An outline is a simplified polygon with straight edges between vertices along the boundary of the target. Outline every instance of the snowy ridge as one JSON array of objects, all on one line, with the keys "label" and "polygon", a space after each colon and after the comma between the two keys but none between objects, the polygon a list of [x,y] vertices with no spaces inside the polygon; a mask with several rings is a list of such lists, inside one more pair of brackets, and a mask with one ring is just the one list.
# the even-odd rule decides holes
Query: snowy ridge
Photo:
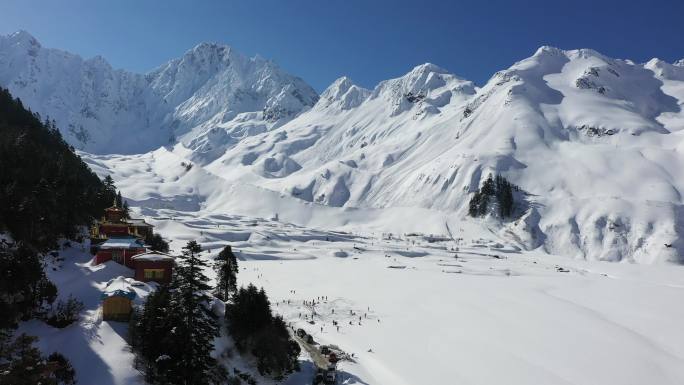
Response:
[{"label": "snowy ridge", "polygon": [[[134,156],[84,155],[102,174],[112,173],[126,195],[143,207],[149,202],[163,201],[179,210],[231,212],[268,216],[279,212],[284,219],[306,225],[325,224],[317,218],[339,216],[332,226],[376,220],[386,211],[392,219],[443,230],[447,221],[472,221],[466,215],[469,197],[490,173],[500,173],[528,194],[511,220],[485,219],[484,224],[504,240],[528,249],[540,247],[546,252],[579,258],[647,263],[684,260],[683,224],[684,156],[684,67],[654,59],[645,64],[610,58],[591,49],[567,50],[543,46],[532,55],[495,74],[481,88],[432,64],[419,65],[401,77],[381,82],[372,90],[363,89],[344,77],[335,81],[319,98],[302,80],[285,74],[272,63],[259,58],[246,58],[228,47],[202,43],[182,56],[143,77],[110,70],[113,75],[147,84],[134,89],[141,110],[123,109],[108,115],[103,131],[114,133],[120,119],[130,119],[131,139],[151,133],[155,140],[136,142],[147,151],[173,140],[168,148]],[[55,116],[60,127],[68,127],[74,113],[81,119],[80,99],[70,103],[43,78],[31,73],[47,67],[34,57],[61,55],[83,66],[86,61],[60,51],[43,49],[31,38],[22,33],[1,38],[0,82],[39,112],[62,104],[70,116]],[[84,147],[89,152],[131,152],[115,148],[104,151],[108,136],[88,128],[91,142]],[[178,175],[144,187],[129,181],[158,180],[158,175],[185,172],[180,163],[193,165],[187,173],[201,178]],[[92,94],[81,99],[98,106],[108,106],[107,100]],[[81,72],[69,72],[60,82],[82,81]],[[78,135],[69,132],[65,135],[71,143],[78,144]],[[141,113],[151,128],[139,129]],[[38,97],[30,93],[32,89],[46,90]],[[416,220],[417,212],[435,213]],[[249,203],[250,197],[263,197],[263,201]],[[188,201],[181,197],[200,190]],[[122,166],[123,159],[138,165]],[[302,215],[295,207],[308,207]]]},{"label": "snowy ridge", "polygon": [[151,141],[167,142],[170,136],[169,128],[162,127],[163,118],[168,109],[152,92],[143,76],[115,70],[100,56],[85,60],[78,56],[59,50],[43,48],[29,33],[21,31],[8,36],[0,36],[0,85],[9,89],[14,96],[21,98],[23,103],[44,116],[56,120],[66,140],[75,146],[97,152],[126,149],[132,153],[147,150]]},{"label": "snowy ridge", "polygon": [[[114,69],[100,56],[85,60],[78,56],[61,51],[42,47],[37,40],[24,30],[7,36],[0,36],[0,84],[42,115],[56,120],[65,138],[76,147],[94,153],[142,153],[176,141],[180,137],[203,123],[228,123],[243,113],[251,113],[255,116],[247,125],[258,125],[261,131],[284,122],[314,105],[318,99],[317,93],[300,79],[285,73],[273,63],[258,57],[248,58],[226,46],[204,43],[193,48],[180,58],[172,60],[146,75],[141,75]],[[235,121],[234,126],[244,125],[244,117]],[[243,132],[251,129],[234,128]]]},{"label": "snowy ridge", "polygon": [[[684,252],[681,239],[682,186],[681,154],[682,104],[684,100],[677,66],[663,65],[669,72],[651,70],[652,64],[641,65],[625,60],[611,59],[592,50],[565,51],[543,46],[532,56],[494,75],[480,90],[431,64],[421,65],[400,78],[383,82],[357,107],[332,111],[318,107],[271,131],[239,142],[216,160],[203,163],[208,171],[229,181],[257,185],[307,201],[330,206],[377,208],[398,207],[420,207],[464,217],[470,195],[489,173],[501,173],[529,193],[530,205],[521,207],[520,220],[491,224],[509,238],[527,248],[544,247],[548,252],[590,259],[615,260],[627,259],[640,262],[679,261]],[[345,79],[336,81],[327,94],[339,96],[350,83]],[[332,98],[326,95],[319,104]]]},{"label": "snowy ridge", "polygon": [[330,108],[334,106],[333,110],[337,112],[339,110],[348,110],[357,107],[367,99],[370,95],[371,91],[355,85],[348,77],[342,77],[338,79],[322,93],[319,101],[315,107],[321,109]]}]

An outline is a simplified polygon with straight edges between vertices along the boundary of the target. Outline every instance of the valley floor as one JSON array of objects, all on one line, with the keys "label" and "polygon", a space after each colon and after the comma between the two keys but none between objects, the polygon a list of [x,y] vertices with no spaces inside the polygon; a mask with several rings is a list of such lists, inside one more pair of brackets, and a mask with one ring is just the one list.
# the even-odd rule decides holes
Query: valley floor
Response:
[{"label": "valley floor", "polygon": [[[301,227],[273,220],[224,215],[207,215],[159,210],[146,217],[177,251],[190,239],[196,239],[206,250],[205,257],[211,259],[229,242],[240,260],[239,284],[253,283],[266,289],[274,309],[296,328],[305,328],[319,343],[334,344],[355,357],[355,362],[340,362],[340,383],[349,384],[577,384],[684,384],[684,335],[680,320],[684,318],[684,307],[680,306],[684,291],[684,267],[671,265],[637,265],[625,263],[590,262],[520,250],[484,233],[452,226],[456,240],[419,234],[346,233]],[[141,383],[124,340],[126,325],[101,321],[98,317],[99,293],[105,282],[127,270],[111,262],[100,268],[89,267],[87,254],[73,248],[65,254],[64,267],[49,274],[66,297],[70,291],[84,300],[87,308],[80,323],[59,331],[36,321],[22,325],[22,329],[41,338],[42,349],[63,351],[73,361],[81,384],[130,384]],[[286,385],[310,383],[312,364],[303,361],[304,371],[285,380]],[[339,330],[331,324],[333,320],[339,322]],[[313,300],[317,305],[303,305]]]}]

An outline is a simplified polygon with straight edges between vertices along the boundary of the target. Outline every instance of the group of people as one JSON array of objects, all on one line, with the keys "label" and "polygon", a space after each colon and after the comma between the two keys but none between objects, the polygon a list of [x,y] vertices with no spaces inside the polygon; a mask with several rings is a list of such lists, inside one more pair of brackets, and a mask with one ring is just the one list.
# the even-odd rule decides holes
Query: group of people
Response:
[{"label": "group of people", "polygon": [[[298,316],[299,320],[303,318],[313,325],[314,323],[314,318],[319,315],[316,309],[316,305],[319,305],[328,301],[328,296],[324,295],[322,296],[318,296],[310,300],[302,300],[302,305],[310,308],[310,315],[306,312],[299,312]],[[350,308],[349,315],[355,318],[348,321],[348,325],[362,325],[362,321],[368,318],[368,312],[370,312],[370,308],[368,305],[367,310],[363,315],[358,314],[358,321],[354,321],[358,313]],[[339,333],[340,329],[340,322],[334,319],[332,321],[332,325]],[[277,305],[284,304],[290,305],[293,302],[289,299],[277,302]],[[330,314],[335,315],[335,308],[330,308]],[[289,294],[295,294],[296,290],[290,290]],[[324,330],[324,325],[321,325],[320,330],[322,333]],[[376,322],[380,323],[379,317]]]}]

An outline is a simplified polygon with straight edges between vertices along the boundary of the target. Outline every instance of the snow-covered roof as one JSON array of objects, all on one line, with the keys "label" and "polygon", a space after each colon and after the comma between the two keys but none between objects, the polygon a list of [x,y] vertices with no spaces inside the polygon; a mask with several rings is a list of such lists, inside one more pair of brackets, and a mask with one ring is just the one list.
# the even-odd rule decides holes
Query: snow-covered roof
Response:
[{"label": "snow-covered roof", "polygon": [[168,254],[156,251],[151,251],[133,256],[131,260],[152,261],[172,261],[176,258]]},{"label": "snow-covered roof", "polygon": [[99,246],[100,249],[125,248],[140,248],[144,246],[137,238],[133,237],[114,237],[110,238]]},{"label": "snow-covered roof", "polygon": [[130,279],[120,276],[109,281],[102,294],[101,297],[103,299],[116,296],[117,297],[123,297],[133,300],[136,296],[136,294],[130,283]]}]

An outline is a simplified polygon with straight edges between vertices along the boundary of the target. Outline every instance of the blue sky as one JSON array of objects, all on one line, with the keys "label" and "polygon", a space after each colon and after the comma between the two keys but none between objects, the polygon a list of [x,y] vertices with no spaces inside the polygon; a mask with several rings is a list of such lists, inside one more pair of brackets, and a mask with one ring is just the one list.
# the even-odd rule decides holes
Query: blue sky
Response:
[{"label": "blue sky", "polygon": [[467,1],[390,0],[196,0],[190,1],[110,0],[3,0],[0,6],[0,33],[5,34],[21,29],[29,31],[45,46],[65,49],[86,57],[102,54],[114,67],[141,72],[149,71],[167,60],[178,56],[199,42],[210,41],[225,43],[250,56],[257,54],[275,61],[288,71],[303,78],[320,92],[339,76],[347,75],[362,86],[373,87],[378,81],[402,75],[418,64],[432,62],[481,85],[494,73],[531,54],[541,45],[553,45],[564,49],[593,48],[610,56],[641,61],[656,57],[669,61],[684,58],[684,0],[616,1],[471,0]]}]

